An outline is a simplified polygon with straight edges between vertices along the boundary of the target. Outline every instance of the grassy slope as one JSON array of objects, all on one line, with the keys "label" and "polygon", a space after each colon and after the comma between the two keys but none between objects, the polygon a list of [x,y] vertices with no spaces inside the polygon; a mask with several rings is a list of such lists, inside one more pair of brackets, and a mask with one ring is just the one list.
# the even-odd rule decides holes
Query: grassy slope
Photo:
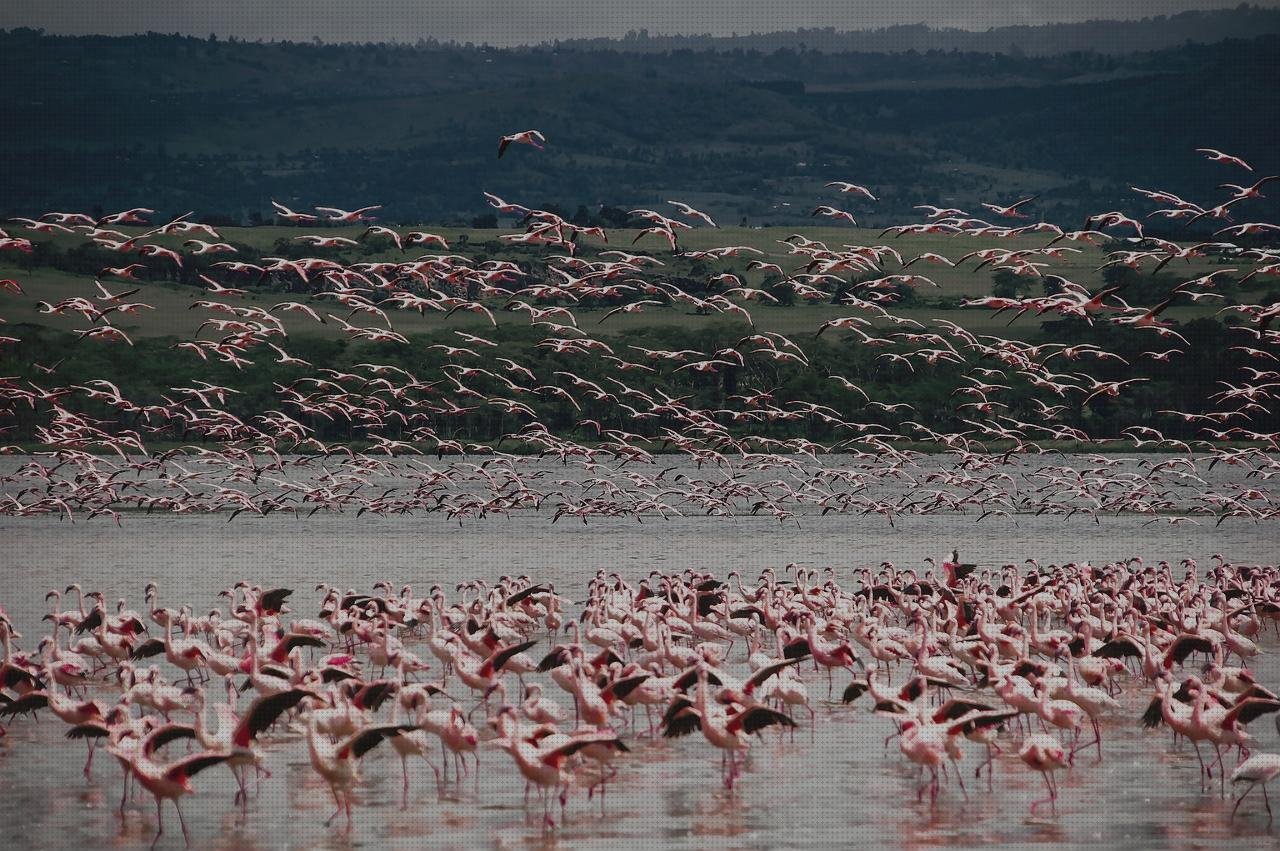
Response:
[{"label": "grassy slope", "polygon": [[[38,312],[36,301],[55,302],[68,296],[95,296],[92,278],[48,269],[22,270],[5,264],[0,256],[0,276],[18,279],[30,297],[0,301],[0,315],[11,323],[33,323],[66,329],[87,327],[79,317],[52,317]],[[209,297],[195,287],[149,281],[133,299],[153,305],[157,309],[114,319],[129,335],[191,337],[210,312],[190,309],[193,302]],[[980,245],[970,239],[928,235],[880,239],[878,232],[853,228],[818,227],[802,229],[807,238],[821,240],[829,246],[890,244],[908,259],[927,250],[956,259]],[[768,260],[790,270],[799,264],[778,241],[796,231],[788,228],[757,229],[728,227],[721,229],[700,228],[682,233],[683,247],[690,251],[728,245],[747,245],[766,252]],[[618,314],[596,327],[606,309],[576,309],[582,327],[601,334],[659,325],[699,327],[711,321],[729,321],[693,315],[684,308],[651,308],[640,314]],[[850,308],[823,304],[776,307],[747,304],[759,328],[789,334],[813,333],[827,319],[850,314]],[[908,270],[932,278],[940,288],[921,287],[925,298],[944,296],[975,297],[991,293],[990,270],[971,271],[977,261],[969,260],[959,269],[921,262]],[[455,252],[469,256],[534,261],[536,267],[555,251],[517,248],[495,242],[500,231],[466,231],[448,228],[424,228],[448,238]],[[894,312],[919,320],[944,317],[977,332],[1021,336],[1038,331],[1038,324],[1025,317],[1006,329],[1009,316],[993,317],[988,310],[907,309]],[[255,254],[234,259],[251,260],[268,253],[277,240],[311,232],[358,237],[360,228],[297,229],[280,227],[222,228],[221,235],[231,243],[254,247]],[[461,313],[448,318],[402,311],[392,315],[395,328],[405,334],[438,332],[446,327],[476,331],[489,326],[485,318]],[[1052,262],[1051,271],[1095,289],[1101,282],[1102,249],[1083,245],[1083,251]],[[267,308],[287,298],[309,302],[320,313],[332,312],[344,316],[331,301],[259,290],[236,302]],[[288,332],[334,336],[342,334],[335,324],[319,325],[299,313],[281,314]],[[751,286],[760,286],[765,276],[744,269],[752,255],[705,264],[710,273],[735,272]],[[411,259],[429,252],[410,251],[403,255],[393,249],[368,256],[351,252],[316,252],[346,262]],[[668,263],[663,272],[688,271],[688,262],[673,258],[649,236],[635,250],[645,249]],[[614,230],[609,247],[589,239],[589,250],[628,249],[636,231]],[[1172,308],[1167,315],[1180,321],[1211,314],[1217,307],[1205,305]],[[1216,261],[1199,260],[1175,268],[1189,279],[1221,267]],[[1000,241],[1001,248],[1029,248],[1045,245],[1044,237],[1024,237]],[[498,322],[524,324],[526,315],[497,313]],[[134,286],[127,281],[112,281],[108,287],[116,292]],[[177,248],[181,240],[161,238],[154,241]],[[458,237],[465,232],[469,244],[460,247]],[[886,264],[886,274],[897,271],[892,260]],[[64,236],[58,240],[69,246],[77,241]],[[235,281],[224,275],[219,278],[234,286]]]}]

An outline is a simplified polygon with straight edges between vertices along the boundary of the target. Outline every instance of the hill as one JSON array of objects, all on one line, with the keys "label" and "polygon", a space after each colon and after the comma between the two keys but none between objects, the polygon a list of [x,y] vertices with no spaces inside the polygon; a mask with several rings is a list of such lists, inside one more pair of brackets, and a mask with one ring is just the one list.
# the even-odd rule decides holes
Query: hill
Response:
[{"label": "hill", "polygon": [[646,30],[632,31],[622,40],[580,39],[558,42],[558,46],[592,50],[617,48],[639,52],[660,52],[683,49],[704,50],[742,50],[812,49],[827,52],[901,52],[954,51],[1004,53],[1047,56],[1084,50],[1112,54],[1164,49],[1192,42],[1205,44],[1280,32],[1280,10],[1242,4],[1236,8],[1185,12],[1147,17],[1139,20],[1091,20],[1082,22],[996,27],[980,30],[928,26],[922,23],[863,30],[845,31],[830,27],[718,37],[707,35],[652,35]]},{"label": "hill", "polygon": [[[387,219],[466,225],[486,211],[482,190],[530,205],[560,209],[651,206],[676,197],[704,206],[728,224],[794,224],[807,219],[814,205],[832,200],[824,182],[850,179],[871,186],[881,200],[849,208],[870,228],[912,220],[917,203],[965,206],[1039,192],[1039,216],[1067,224],[1104,209],[1135,210],[1130,183],[1183,193],[1233,177],[1191,152],[1202,145],[1225,149],[1266,166],[1280,117],[1274,70],[1280,35],[1119,55],[1085,52],[1038,56],[967,52],[831,53],[812,49],[631,51],[612,43],[607,49],[249,43],[153,34],[134,37],[55,37],[22,29],[0,34],[1,110],[15,117],[0,140],[0,213],[27,214],[54,208],[121,208],[137,204],[247,224],[268,211],[270,197],[302,205],[383,203]],[[537,126],[551,139],[547,152],[520,150],[496,160],[498,135]]]}]

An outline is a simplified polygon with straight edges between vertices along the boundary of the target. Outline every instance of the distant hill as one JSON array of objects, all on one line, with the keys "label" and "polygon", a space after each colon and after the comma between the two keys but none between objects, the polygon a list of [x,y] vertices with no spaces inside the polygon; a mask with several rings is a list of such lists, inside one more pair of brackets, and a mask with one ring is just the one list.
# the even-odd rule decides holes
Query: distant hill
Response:
[{"label": "distant hill", "polygon": [[624,39],[583,39],[558,42],[559,46],[585,50],[620,49],[635,52],[662,52],[674,50],[749,50],[772,51],[782,48],[816,50],[826,52],[926,52],[931,50],[1021,54],[1042,56],[1079,51],[1118,54],[1161,49],[1188,43],[1206,43],[1280,33],[1280,10],[1243,4],[1233,9],[1190,11],[1129,21],[1107,20],[993,28],[982,31],[931,27],[921,24],[845,32],[828,27],[785,32],[755,33],[730,37],[651,35],[644,30],[630,32]]},{"label": "distant hill", "polygon": [[[790,48],[633,52],[622,43],[501,50],[440,45],[340,45],[242,42],[154,34],[134,37],[57,37],[21,30],[0,33],[0,110],[8,119],[0,141],[0,214],[21,215],[56,208],[126,208],[137,204],[246,222],[270,213],[270,198],[296,205],[382,203],[386,220],[467,224],[488,211],[482,190],[528,205],[563,209],[652,206],[676,197],[704,207],[728,224],[806,222],[815,204],[838,202],[823,183],[847,179],[871,186],[879,202],[848,202],[860,224],[873,227],[912,220],[920,203],[966,206],[1039,192],[1038,213],[1072,224],[1099,210],[1149,211],[1128,186],[1155,186],[1207,203],[1203,189],[1241,176],[1192,152],[1195,147],[1220,147],[1254,162],[1261,175],[1280,171],[1275,145],[1280,109],[1275,71],[1280,35],[1117,54],[1085,51],[1047,55],[932,50],[924,53],[834,53]],[[498,136],[531,126],[548,135],[546,152],[519,146],[497,160]],[[1258,216],[1274,215],[1277,193],[1254,209]]]}]

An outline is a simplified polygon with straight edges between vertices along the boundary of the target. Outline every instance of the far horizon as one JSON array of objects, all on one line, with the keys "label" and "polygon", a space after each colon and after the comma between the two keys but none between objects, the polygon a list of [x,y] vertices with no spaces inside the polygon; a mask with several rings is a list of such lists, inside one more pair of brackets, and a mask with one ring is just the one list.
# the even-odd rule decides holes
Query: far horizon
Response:
[{"label": "far horizon", "polygon": [[844,5],[822,0],[794,0],[784,8],[738,0],[654,0],[623,3],[612,0],[550,0],[535,7],[498,0],[438,0],[424,10],[412,0],[377,0],[361,4],[358,16],[349,3],[338,0],[279,0],[266,7],[249,0],[227,0],[210,6],[164,0],[138,0],[106,6],[94,0],[12,0],[0,9],[0,29],[36,28],[55,35],[131,35],[154,32],[260,41],[297,41],[410,43],[423,39],[504,47],[531,46],[557,41],[622,38],[643,30],[651,37],[685,36],[723,38],[828,29],[841,33],[868,32],[892,27],[924,25],[934,29],[979,32],[1007,27],[1111,21],[1134,21],[1189,12],[1213,12],[1249,6],[1260,9],[1280,9],[1280,0],[1260,0],[1247,4],[1206,0],[1090,0],[1066,4],[1047,0],[958,0],[944,5],[932,0],[876,0]]}]

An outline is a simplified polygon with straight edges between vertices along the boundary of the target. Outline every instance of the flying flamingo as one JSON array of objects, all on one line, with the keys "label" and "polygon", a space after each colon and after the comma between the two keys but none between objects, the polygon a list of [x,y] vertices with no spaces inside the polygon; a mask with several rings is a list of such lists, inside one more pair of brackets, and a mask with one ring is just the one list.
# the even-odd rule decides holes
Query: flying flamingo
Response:
[{"label": "flying flamingo", "polygon": [[502,157],[509,145],[516,143],[529,145],[539,150],[544,150],[546,140],[544,135],[539,130],[527,130],[518,133],[502,136],[498,148],[498,158]]},{"label": "flying flamingo", "polygon": [[1208,148],[1197,148],[1194,150],[1205,154],[1207,159],[1217,162],[1223,162],[1232,165],[1238,166],[1248,171],[1252,172],[1253,168],[1241,158],[1227,154],[1219,150]]}]

